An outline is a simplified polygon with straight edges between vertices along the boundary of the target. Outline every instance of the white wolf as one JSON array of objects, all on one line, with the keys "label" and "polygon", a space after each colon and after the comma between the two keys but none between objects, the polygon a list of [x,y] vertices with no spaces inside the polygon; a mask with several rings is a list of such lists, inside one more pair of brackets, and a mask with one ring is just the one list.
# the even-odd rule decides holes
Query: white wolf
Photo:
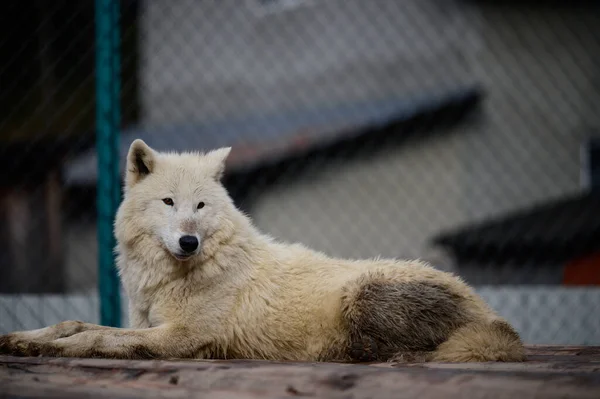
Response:
[{"label": "white wolf", "polygon": [[309,361],[524,361],[524,349],[518,334],[459,278],[418,261],[403,261],[390,259],[352,260],[333,258],[300,245],[279,242],[257,230],[248,217],[236,208],[221,182],[230,148],[222,148],[206,153],[163,153],[155,151],[139,139],[132,142],[127,158],[125,194],[115,221],[119,273],[129,299],[131,328],[113,328],[74,321],[68,321],[37,330],[17,332],[0,337],[0,354],[124,358],[234,358]]}]

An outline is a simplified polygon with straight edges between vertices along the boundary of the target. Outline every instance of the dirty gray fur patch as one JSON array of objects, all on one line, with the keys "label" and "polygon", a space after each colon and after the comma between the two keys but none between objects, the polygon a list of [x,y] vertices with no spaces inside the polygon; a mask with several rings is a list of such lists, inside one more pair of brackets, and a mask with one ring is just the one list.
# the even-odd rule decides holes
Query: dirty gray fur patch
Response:
[{"label": "dirty gray fur patch", "polygon": [[351,344],[368,342],[372,352],[372,359],[385,360],[400,352],[415,352],[432,351],[458,328],[470,321],[470,317],[463,303],[464,299],[447,288],[434,282],[420,281],[403,283],[380,281],[372,281],[364,284],[355,295],[348,310]]}]

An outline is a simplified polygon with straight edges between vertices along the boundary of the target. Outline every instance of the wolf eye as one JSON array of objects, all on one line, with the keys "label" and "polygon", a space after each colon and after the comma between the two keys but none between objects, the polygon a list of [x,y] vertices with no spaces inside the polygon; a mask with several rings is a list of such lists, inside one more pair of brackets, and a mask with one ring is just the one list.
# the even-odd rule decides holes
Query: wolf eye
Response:
[{"label": "wolf eye", "polygon": [[197,206],[197,209],[202,209],[205,205],[205,203],[203,202],[199,202]]},{"label": "wolf eye", "polygon": [[173,206],[174,204],[173,200],[170,198],[165,198],[161,200],[165,203],[165,204],[169,206]]}]

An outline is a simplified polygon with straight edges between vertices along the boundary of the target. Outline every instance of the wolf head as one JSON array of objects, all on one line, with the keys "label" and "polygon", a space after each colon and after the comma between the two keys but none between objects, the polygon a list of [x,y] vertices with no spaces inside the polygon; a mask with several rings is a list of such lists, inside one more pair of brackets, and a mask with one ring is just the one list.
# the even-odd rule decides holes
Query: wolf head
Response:
[{"label": "wolf head", "polygon": [[119,241],[134,243],[149,239],[178,261],[187,261],[201,253],[204,241],[218,231],[222,225],[227,223],[228,217],[234,209],[234,205],[221,182],[230,148],[221,148],[205,153],[160,153],[149,147],[144,141],[138,139],[133,141],[128,152],[125,181],[125,196],[119,209],[116,234]]}]

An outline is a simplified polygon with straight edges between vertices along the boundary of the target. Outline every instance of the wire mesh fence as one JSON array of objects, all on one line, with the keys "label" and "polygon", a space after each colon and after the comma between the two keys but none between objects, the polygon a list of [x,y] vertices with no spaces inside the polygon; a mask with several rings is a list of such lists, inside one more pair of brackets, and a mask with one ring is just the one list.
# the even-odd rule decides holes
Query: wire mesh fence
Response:
[{"label": "wire mesh fence", "polygon": [[[600,344],[600,294],[599,235],[597,143],[600,114],[594,108],[600,94],[600,15],[598,7],[578,2],[560,3],[411,0],[275,0],[215,1],[121,0],[121,162],[132,140],[139,137],[158,150],[206,150],[227,145],[233,148],[225,184],[239,207],[249,213],[259,228],[283,240],[300,242],[335,256],[358,258],[381,256],[430,259],[437,267],[462,275],[532,343]],[[30,1],[5,3],[0,65],[2,116],[3,211],[0,286],[0,332],[39,327],[67,318],[98,322],[96,200],[98,171],[95,145],[95,14],[93,1]]]}]

